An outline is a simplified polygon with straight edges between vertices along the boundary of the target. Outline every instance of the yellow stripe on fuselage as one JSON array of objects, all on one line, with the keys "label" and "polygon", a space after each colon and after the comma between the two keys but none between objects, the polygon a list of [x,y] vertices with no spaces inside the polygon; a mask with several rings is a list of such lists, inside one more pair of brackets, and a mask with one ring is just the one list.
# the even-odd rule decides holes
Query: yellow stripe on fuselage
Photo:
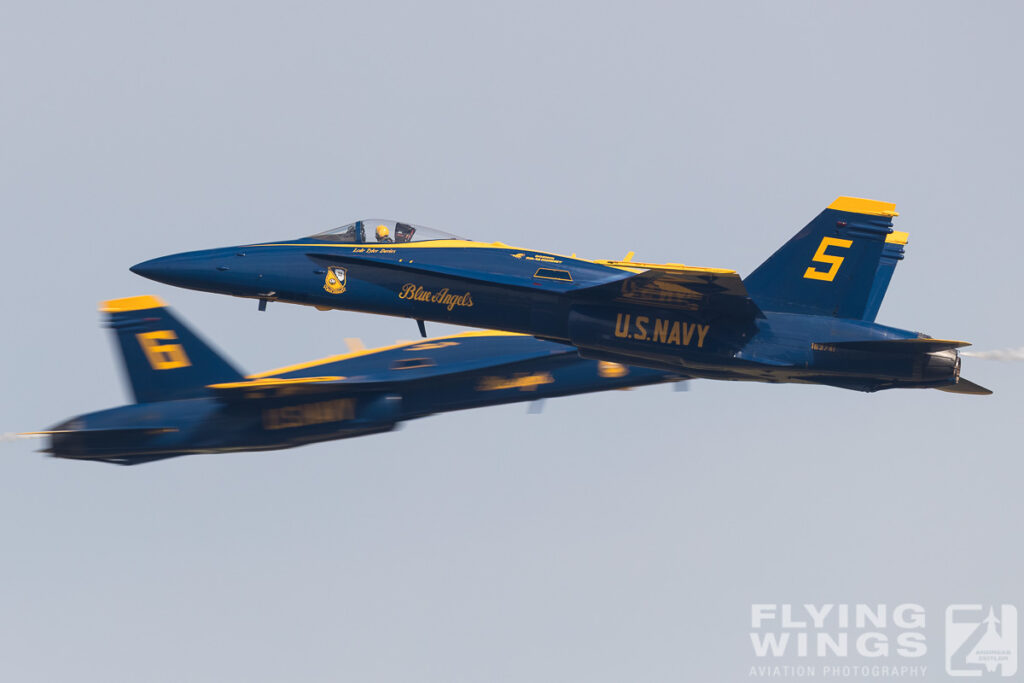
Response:
[{"label": "yellow stripe on fuselage", "polygon": [[690,266],[676,263],[656,264],[628,261],[588,259],[531,249],[511,247],[503,243],[484,243],[466,240],[432,240],[431,241],[404,243],[361,243],[265,243],[246,245],[246,248],[291,246],[309,248],[314,247],[341,248],[353,250],[357,248],[366,249],[426,249],[447,248],[486,249],[519,253],[520,252],[594,264],[628,272],[639,273],[648,270],[692,271],[696,273],[715,274],[734,274],[735,270]]},{"label": "yellow stripe on fuselage", "polygon": [[319,377],[294,378],[292,379],[282,378],[270,378],[252,379],[248,381],[222,383],[207,385],[208,388],[217,389],[246,388],[255,388],[271,386],[286,386],[295,384],[325,382],[338,381],[346,379],[342,376],[323,376]]},{"label": "yellow stripe on fuselage", "polygon": [[414,242],[390,243],[377,243],[373,242],[357,243],[330,242],[324,243],[301,243],[297,242],[277,243],[263,243],[244,245],[248,248],[253,247],[288,246],[311,247],[356,248],[395,249],[426,248],[490,248],[537,253],[547,253],[530,249],[516,249],[499,242],[491,243],[483,243],[469,240],[447,239],[439,239]]}]

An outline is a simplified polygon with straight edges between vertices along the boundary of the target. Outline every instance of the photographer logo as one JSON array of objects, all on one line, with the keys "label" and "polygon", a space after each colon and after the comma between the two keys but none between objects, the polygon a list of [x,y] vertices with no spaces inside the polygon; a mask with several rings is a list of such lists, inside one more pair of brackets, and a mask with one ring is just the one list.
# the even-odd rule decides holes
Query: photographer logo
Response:
[{"label": "photographer logo", "polygon": [[947,675],[961,677],[1011,677],[1017,672],[1017,611],[1014,605],[986,606],[979,604],[956,604],[947,607],[945,617],[945,666]]}]

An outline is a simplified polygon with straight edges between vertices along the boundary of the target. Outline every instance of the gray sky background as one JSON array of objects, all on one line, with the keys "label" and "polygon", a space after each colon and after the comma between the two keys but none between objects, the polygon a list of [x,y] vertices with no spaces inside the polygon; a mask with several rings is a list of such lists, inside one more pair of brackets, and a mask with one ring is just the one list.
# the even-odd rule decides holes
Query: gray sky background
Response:
[{"label": "gray sky background", "polygon": [[[348,335],[375,346],[416,335],[413,322],[277,305],[258,315],[255,303],[163,287],[130,274],[129,265],[165,253],[308,234],[366,216],[404,219],[471,237],[596,258],[635,257],[749,271],[840,194],[895,201],[911,240],[878,321],[994,348],[1022,345],[1019,195],[1024,178],[1019,30],[1024,14],[1018,3],[593,3],[56,3],[8,3],[0,12],[0,280],[3,290],[0,432],[35,429],[128,400],[96,302],[122,296],[157,293],[249,373],[340,352]],[[539,416],[520,405],[452,414],[409,423],[400,432],[270,453],[196,456],[135,468],[47,459],[33,452],[34,441],[0,445],[0,677],[20,681],[634,681],[749,680],[751,602],[916,602],[928,607],[929,680],[942,680],[942,610],[952,602],[1010,602],[1022,607],[1020,412],[1024,366],[965,359],[963,375],[996,391],[989,399],[918,390],[862,394],[826,388],[699,382],[686,394],[659,387],[552,401]]]}]

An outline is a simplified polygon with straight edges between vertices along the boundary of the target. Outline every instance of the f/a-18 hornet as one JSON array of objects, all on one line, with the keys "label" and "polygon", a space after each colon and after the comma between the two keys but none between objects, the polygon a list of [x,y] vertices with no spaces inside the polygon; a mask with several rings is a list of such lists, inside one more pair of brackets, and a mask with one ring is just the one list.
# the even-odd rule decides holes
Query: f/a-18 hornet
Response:
[{"label": "f/a-18 hornet", "polygon": [[134,464],[194,453],[269,450],[393,430],[399,422],[442,412],[680,380],[676,373],[579,358],[574,348],[521,335],[501,332],[472,332],[344,354],[273,370],[246,377],[184,325],[154,296],[142,296],[108,301],[100,306],[116,336],[135,400],[132,404],[77,416],[43,432],[29,434],[50,436],[48,452],[57,457]]},{"label": "f/a-18 hornet", "polygon": [[131,270],[153,280],[186,288],[257,299],[261,309],[273,301],[407,317],[426,320],[518,332],[575,346],[583,357],[660,368],[699,378],[819,384],[864,391],[898,388],[934,388],[956,393],[987,394],[992,392],[960,377],[961,359],[956,349],[969,344],[874,323],[875,318],[909,235],[893,230],[894,203],[840,196],[745,279],[732,270],[634,262],[630,253],[625,260],[589,260],[493,243],[474,242],[412,224],[387,221],[360,221],[308,237],[181,253],[137,264]]}]

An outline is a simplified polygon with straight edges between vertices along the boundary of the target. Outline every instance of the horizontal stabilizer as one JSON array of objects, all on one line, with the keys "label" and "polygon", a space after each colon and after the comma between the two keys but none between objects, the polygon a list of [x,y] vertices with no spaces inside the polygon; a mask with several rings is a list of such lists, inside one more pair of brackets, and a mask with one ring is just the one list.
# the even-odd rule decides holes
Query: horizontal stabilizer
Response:
[{"label": "horizontal stabilizer", "polygon": [[868,352],[887,353],[929,353],[969,346],[969,342],[954,340],[946,340],[923,337],[922,338],[835,342],[819,342],[820,346],[830,346],[840,349],[855,350]]},{"label": "horizontal stabilizer", "polygon": [[177,427],[157,426],[135,426],[131,427],[101,428],[70,429],[48,430],[32,432],[27,432],[19,433],[18,436],[39,436],[59,434],[78,434],[101,435],[111,435],[147,433],[162,433],[178,431]]},{"label": "horizontal stabilizer", "polygon": [[52,453],[59,452],[70,456],[81,450],[88,450],[87,444],[93,444],[104,443],[120,439],[137,439],[143,436],[150,436],[179,431],[176,427],[153,425],[149,426],[114,427],[108,428],[60,429],[24,433],[25,436],[38,436],[47,435],[51,437],[51,446],[40,451],[46,453]]},{"label": "horizontal stabilizer", "polygon": [[937,387],[939,390],[951,393],[974,395],[992,395],[992,391],[968,380],[961,377],[956,384],[941,387]]}]

